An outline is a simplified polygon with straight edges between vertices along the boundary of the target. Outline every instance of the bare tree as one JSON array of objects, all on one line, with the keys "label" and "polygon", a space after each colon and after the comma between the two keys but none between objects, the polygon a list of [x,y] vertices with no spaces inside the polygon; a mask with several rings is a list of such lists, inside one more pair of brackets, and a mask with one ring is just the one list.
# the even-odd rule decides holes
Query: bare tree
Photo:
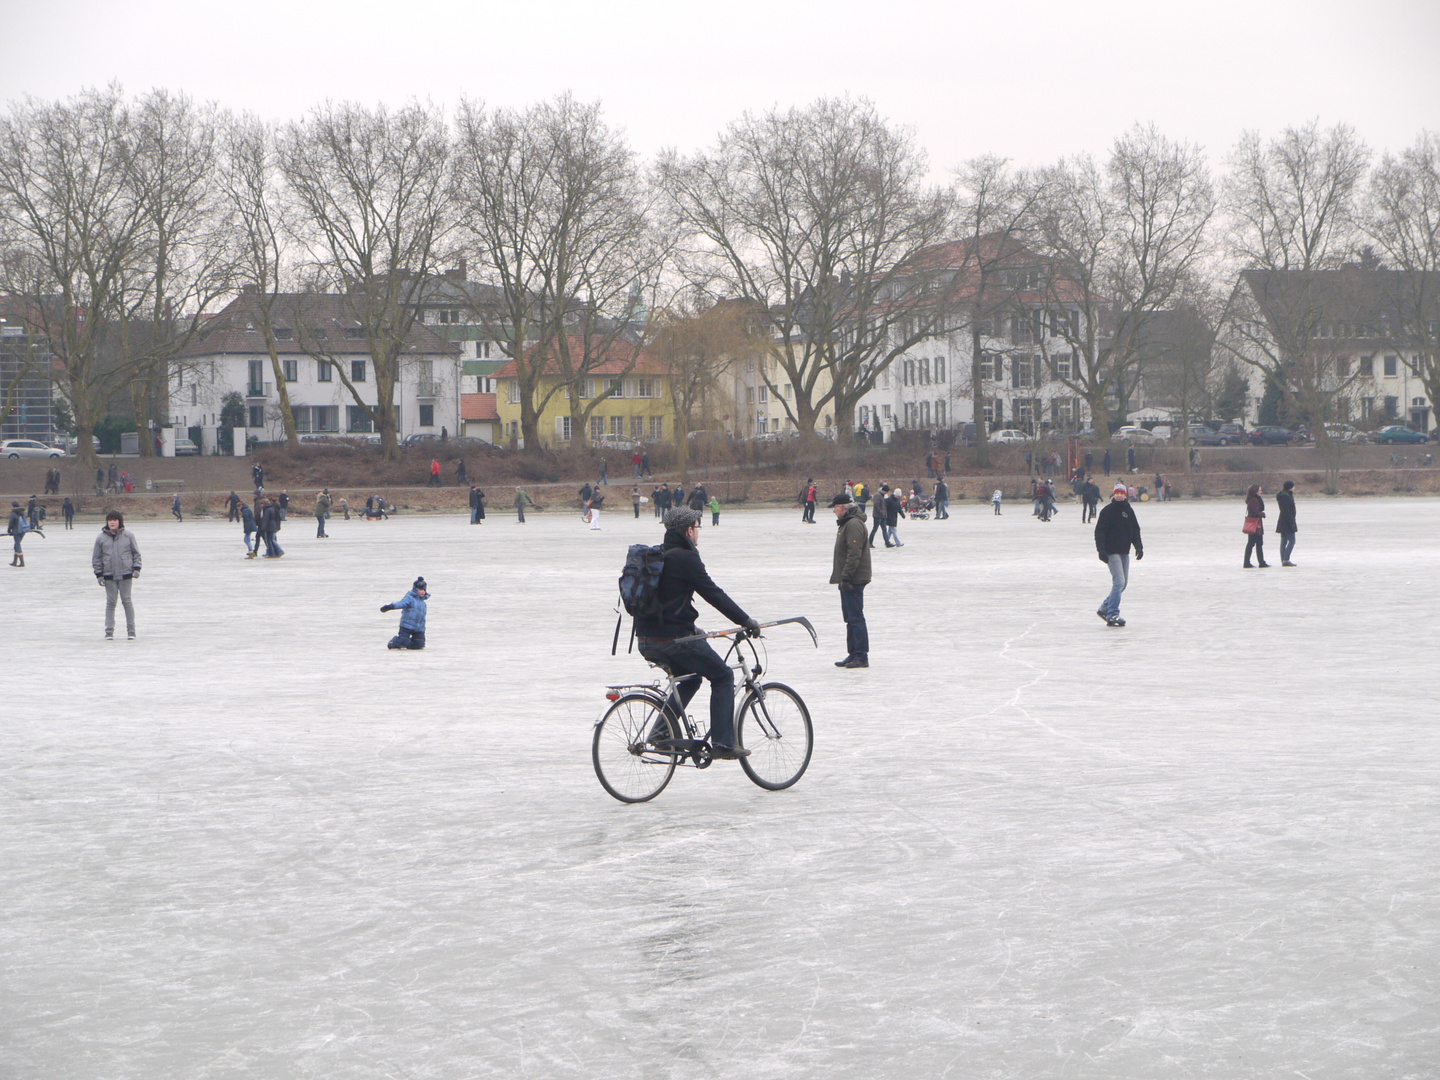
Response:
[{"label": "bare tree", "polygon": [[128,178],[136,133],[120,87],[113,86],[85,91],[68,101],[49,103],[26,97],[0,119],[0,210],[11,247],[0,267],[20,274],[4,283],[6,290],[24,299],[20,309],[30,332],[45,338],[60,364],[57,379],[73,412],[79,437],[77,453],[84,466],[97,466],[91,435],[111,393],[125,385],[130,373],[122,366],[102,362],[101,347],[107,317],[114,312],[144,240],[146,209]]},{"label": "bare tree", "polygon": [[1151,127],[1136,127],[1115,142],[1103,172],[1088,157],[1061,163],[1042,172],[1038,248],[1046,258],[1033,299],[1020,292],[1016,318],[1029,317],[1051,375],[1086,401],[1099,439],[1108,444],[1111,394],[1124,401],[1138,376],[1137,363],[1143,352],[1145,322],[1187,296],[1208,252],[1208,228],[1216,206],[1204,156],[1195,146],[1170,140]]},{"label": "bare tree", "polygon": [[1383,299],[1386,330],[1394,344],[1411,352],[1410,364],[1422,382],[1432,406],[1440,402],[1440,135],[1423,131],[1414,145],[1395,157],[1386,154],[1372,176],[1363,229],[1374,240],[1389,267],[1377,275]]},{"label": "bare tree", "polygon": [[750,304],[742,301],[722,301],[711,305],[692,294],[680,297],[676,305],[659,315],[657,332],[647,351],[665,370],[672,404],[674,438],[682,480],[688,479],[689,434],[695,410],[718,394],[722,378],[738,359],[766,354],[768,343],[756,330],[757,318]]},{"label": "bare tree", "polygon": [[[122,364],[130,374],[130,396],[138,432],[149,432],[153,408],[167,397],[167,386],[178,355],[203,327],[207,306],[234,286],[235,255],[230,221],[216,181],[219,120],[214,106],[197,106],[188,98],[157,89],[132,105],[131,142],[126,180],[141,211],[142,228],[116,294],[113,321]],[[142,437],[138,446],[142,457],[153,455],[151,439]]]},{"label": "bare tree", "polygon": [[1025,175],[1012,173],[1003,159],[987,156],[969,161],[956,171],[961,193],[957,215],[965,242],[952,292],[955,307],[967,311],[964,329],[968,331],[976,465],[989,466],[988,428],[982,405],[988,356],[985,342],[995,336],[994,330],[1016,306],[1006,269],[1028,258],[1025,242],[1033,228],[1043,186]]},{"label": "bare tree", "polygon": [[1338,311],[1346,314],[1345,322],[1360,326],[1375,317],[1365,281],[1353,275],[1335,276],[1356,246],[1358,204],[1371,152],[1348,126],[1339,125],[1323,133],[1314,121],[1302,128],[1287,128],[1280,137],[1265,144],[1255,132],[1244,136],[1233,154],[1225,191],[1232,254],[1245,266],[1226,306],[1217,340],[1224,353],[1258,371],[1281,392],[1286,418],[1309,424],[1332,487],[1338,483],[1339,445],[1333,446],[1324,422],[1336,418],[1335,407],[1359,375],[1347,352],[1354,342],[1326,330]]},{"label": "bare tree", "polygon": [[[380,433],[382,454],[388,461],[400,458],[394,405],[402,358],[419,313],[427,279],[440,261],[452,211],[447,132],[439,111],[414,103],[393,112],[382,106],[373,110],[349,103],[318,108],[306,119],[286,125],[279,137],[279,167],[296,201],[297,236],[308,251],[313,268],[330,286],[346,294],[375,372],[376,404],[370,406],[341,363],[333,367],[356,403]],[[331,359],[327,349],[317,349],[317,358]]]},{"label": "bare tree", "polygon": [[578,103],[567,94],[524,110],[488,110],[477,102],[461,104],[455,174],[460,218],[482,280],[495,290],[473,312],[502,353],[515,362],[524,445],[539,446],[539,418],[554,397],[564,394],[571,418],[572,439],[586,439],[586,419],[613,393],[608,387],[593,395],[585,394],[587,378],[604,365],[630,371],[648,330],[646,316],[663,260],[664,247],[649,221],[649,198],[627,142],[604,123],[598,103]]},{"label": "bare tree", "polygon": [[220,185],[231,211],[239,246],[237,276],[247,298],[246,315],[254,319],[264,336],[279,400],[279,408],[287,443],[292,450],[299,447],[298,432],[281,363],[275,330],[287,267],[287,239],[293,230],[285,194],[280,190],[273,131],[251,115],[230,119],[223,137],[223,164],[218,173]]},{"label": "bare tree", "polygon": [[916,257],[942,238],[950,223],[951,194],[926,184],[926,162],[911,133],[888,125],[867,100],[822,99],[805,108],[746,115],[727,129],[714,151],[684,159],[673,153],[663,154],[658,171],[676,227],[688,246],[683,267],[693,277],[720,279],[728,292],[753,303],[767,318],[772,353],[793,388],[793,398],[779,397],[800,432],[811,434],[828,407],[839,432],[852,431],[855,405],[898,354],[934,334],[946,317],[936,289],[950,277],[948,268],[931,269]]}]

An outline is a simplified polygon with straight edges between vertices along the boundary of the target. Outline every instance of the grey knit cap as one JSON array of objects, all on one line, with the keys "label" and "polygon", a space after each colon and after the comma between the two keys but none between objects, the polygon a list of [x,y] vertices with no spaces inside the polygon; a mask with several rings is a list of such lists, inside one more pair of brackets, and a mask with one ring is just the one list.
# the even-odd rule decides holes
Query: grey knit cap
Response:
[{"label": "grey knit cap", "polygon": [[683,532],[701,522],[702,516],[699,512],[692,509],[682,507],[668,510],[663,518],[663,525],[667,531]]}]

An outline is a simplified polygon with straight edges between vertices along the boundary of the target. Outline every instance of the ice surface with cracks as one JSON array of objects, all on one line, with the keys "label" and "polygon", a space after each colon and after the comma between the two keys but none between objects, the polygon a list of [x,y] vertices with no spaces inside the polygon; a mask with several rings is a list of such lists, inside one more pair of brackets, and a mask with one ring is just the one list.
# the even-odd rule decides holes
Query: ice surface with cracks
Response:
[{"label": "ice surface with cracks", "polygon": [[[1327,501],[1300,493],[1298,568],[1243,571],[1240,501],[1139,506],[1147,547],[1124,600],[1125,630],[1108,629],[1093,614],[1110,583],[1073,505],[1043,525],[1020,503],[955,506],[950,522],[901,522],[902,550],[878,549],[867,599],[872,667],[837,672],[844,637],[830,571],[833,528],[792,511],[726,511],[700,544],[715,579],[759,618],[808,614],[822,634],[819,651],[794,627],[769,638],[770,675],[798,688],[816,718],[815,760],[795,789],[765,793],[730,763],[681,772],[655,803],[627,807],[606,796],[591,771],[588,743],[606,683],[651,677],[637,654],[609,656],[616,582],[627,543],[659,539],[653,518],[611,512],[593,533],[573,513],[491,514],[483,527],[449,516],[331,523],[329,541],[292,513],[281,561],[243,560],[238,526],[209,521],[133,523],[146,563],[135,593],[140,640],[101,641],[103,598],[87,565],[95,524],[27,539],[28,568],[3,570],[5,703],[0,778],[0,1074],[12,1080],[262,1077],[946,1077],[1426,1077],[1440,1058],[1439,788],[1433,685],[1440,504],[1422,499]],[[421,573],[433,588],[425,652],[386,652],[397,616],[378,613]]]}]

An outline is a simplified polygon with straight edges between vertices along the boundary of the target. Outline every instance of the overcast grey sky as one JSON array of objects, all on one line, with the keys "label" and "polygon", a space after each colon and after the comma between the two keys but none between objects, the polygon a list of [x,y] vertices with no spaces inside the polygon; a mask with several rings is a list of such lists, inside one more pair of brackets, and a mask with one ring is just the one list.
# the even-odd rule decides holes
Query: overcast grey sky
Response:
[{"label": "overcast grey sky", "polygon": [[701,148],[739,112],[847,92],[868,97],[892,120],[913,127],[937,175],[968,158],[991,151],[1029,165],[1085,150],[1099,154],[1137,119],[1203,145],[1217,165],[1246,127],[1270,134],[1287,124],[1349,122],[1377,149],[1399,150],[1423,128],[1440,129],[1440,2],[1430,0],[1218,0],[1172,3],[1161,0],[1019,0],[1009,2],[739,0],[701,6],[648,0],[400,3],[375,0],[246,0],[209,4],[192,0],[0,0],[0,97],[63,97],[84,86],[118,80],[134,93],[159,85],[275,119],[297,115],[325,98],[397,102],[417,97],[452,106],[463,94],[492,104],[519,105],[566,90],[603,101],[607,116],[646,155],[663,146]]}]

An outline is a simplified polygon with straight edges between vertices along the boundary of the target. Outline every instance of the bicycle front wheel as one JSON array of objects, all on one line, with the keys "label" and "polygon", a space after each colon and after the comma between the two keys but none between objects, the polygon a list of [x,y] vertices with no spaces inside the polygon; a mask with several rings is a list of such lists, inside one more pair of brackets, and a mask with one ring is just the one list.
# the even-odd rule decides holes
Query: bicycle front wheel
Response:
[{"label": "bicycle front wheel", "polygon": [[592,746],[592,759],[598,779],[607,792],[622,802],[633,803],[651,800],[664,789],[675,772],[678,755],[673,752],[654,749],[652,742],[657,739],[675,739],[679,737],[674,722],[652,696],[633,692],[620,697],[607,711],[595,729]]},{"label": "bicycle front wheel", "polygon": [[737,727],[738,744],[750,750],[750,756],[739,759],[742,769],[755,784],[769,790],[782,790],[797,782],[808,767],[813,747],[813,731],[807,707],[795,691],[784,684],[770,682],[747,694],[742,704]]}]

